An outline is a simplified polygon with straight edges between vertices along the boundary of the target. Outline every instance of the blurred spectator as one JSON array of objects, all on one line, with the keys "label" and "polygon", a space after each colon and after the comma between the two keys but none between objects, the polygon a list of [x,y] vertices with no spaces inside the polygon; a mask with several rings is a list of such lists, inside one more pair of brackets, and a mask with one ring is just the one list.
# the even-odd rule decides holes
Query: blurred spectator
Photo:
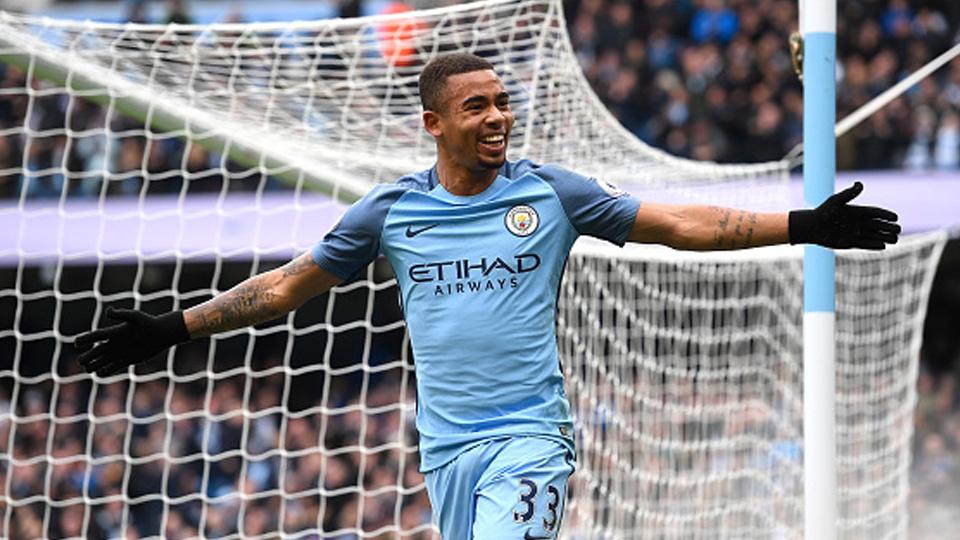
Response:
[{"label": "blurred spectator", "polygon": [[702,7],[696,10],[691,24],[690,35],[696,43],[702,43],[713,40],[717,40],[723,43],[729,42],[738,30],[739,20],[737,13],[731,8],[726,6],[724,0],[703,0]]},{"label": "blurred spectator", "polygon": [[167,0],[167,10],[166,23],[185,24],[191,24],[193,21],[189,14],[186,6],[183,0]]},{"label": "blurred spectator", "polygon": [[127,11],[126,12],[126,19],[132,23],[146,23],[150,22],[147,17],[147,0],[126,0],[125,2]]},{"label": "blurred spectator", "polygon": [[882,15],[882,23],[884,32],[887,37],[902,38],[909,36],[913,20],[913,13],[906,0],[889,0],[887,6]]},{"label": "blurred spectator", "polygon": [[631,3],[625,0],[617,0],[610,4],[607,11],[607,16],[602,18],[598,21],[596,39],[599,39],[598,48],[602,51],[618,50],[631,39],[635,32],[634,17],[634,11]]},{"label": "blurred spectator", "polygon": [[942,117],[940,125],[937,131],[934,154],[934,160],[937,168],[943,170],[956,170],[960,165],[960,117],[953,111],[947,113]]},{"label": "blurred spectator", "polygon": [[951,372],[934,374],[925,369],[920,372],[918,383],[918,400],[914,420],[915,428],[910,501],[911,513],[915,518],[911,523],[910,537],[917,540],[931,540],[943,538],[942,534],[960,520],[960,426],[960,403],[957,392],[956,374]]},{"label": "blurred spectator", "polygon": [[362,13],[364,1],[362,0],[337,0],[337,5],[339,9],[338,17],[347,18],[359,17]]},{"label": "blurred spectator", "polygon": [[907,150],[904,160],[904,168],[908,170],[919,171],[930,169],[933,163],[933,157],[931,151],[931,145],[934,139],[935,115],[929,107],[925,106],[915,111],[915,123],[913,137]]}]

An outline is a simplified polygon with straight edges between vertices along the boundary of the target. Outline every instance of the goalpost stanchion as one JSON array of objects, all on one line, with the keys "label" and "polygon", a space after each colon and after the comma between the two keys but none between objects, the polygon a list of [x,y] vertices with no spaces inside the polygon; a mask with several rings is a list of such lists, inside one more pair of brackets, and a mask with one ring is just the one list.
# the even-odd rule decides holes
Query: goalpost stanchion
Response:
[{"label": "goalpost stanchion", "polygon": [[[803,376],[804,480],[804,535],[807,539],[830,540],[837,538],[836,396],[835,333],[836,258],[832,250],[816,246],[805,246],[804,258]],[[836,162],[834,130],[835,115],[836,0],[801,0],[804,38],[803,71],[804,98],[803,135],[806,152],[804,171],[804,202],[807,207],[816,207],[833,193]]]}]

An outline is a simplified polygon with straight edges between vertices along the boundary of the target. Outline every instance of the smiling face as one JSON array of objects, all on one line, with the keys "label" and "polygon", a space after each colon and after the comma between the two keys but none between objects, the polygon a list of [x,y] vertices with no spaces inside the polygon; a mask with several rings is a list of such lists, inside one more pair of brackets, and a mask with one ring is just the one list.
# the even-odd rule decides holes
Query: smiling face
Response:
[{"label": "smiling face", "polygon": [[423,114],[424,126],[438,142],[438,159],[447,161],[448,165],[465,169],[473,173],[500,169],[505,161],[509,135],[514,119],[509,103],[509,96],[497,74],[491,70],[479,70],[448,76],[443,87],[441,103],[436,110],[426,110]]}]

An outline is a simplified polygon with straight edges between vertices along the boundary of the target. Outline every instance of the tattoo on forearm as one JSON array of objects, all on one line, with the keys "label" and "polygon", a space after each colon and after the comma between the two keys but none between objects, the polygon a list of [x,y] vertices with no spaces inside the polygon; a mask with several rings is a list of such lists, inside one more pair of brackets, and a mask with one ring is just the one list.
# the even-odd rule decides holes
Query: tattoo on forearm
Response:
[{"label": "tattoo on forearm", "polygon": [[754,232],[754,227],[757,223],[757,212],[750,212],[750,213],[741,213],[741,222],[745,214],[748,225],[746,231],[744,247],[753,247],[752,240]]},{"label": "tattoo on forearm", "polygon": [[285,280],[292,279],[316,266],[310,253],[305,253],[276,270],[250,278],[224,293],[188,310],[190,314],[197,322],[191,330],[192,337],[202,337],[275,319],[287,313],[292,307],[288,299],[283,298],[283,291],[291,288],[286,284],[281,285]]},{"label": "tattoo on forearm", "polygon": [[731,211],[725,208],[722,212],[722,216],[718,223],[720,230],[725,231],[729,222]]},{"label": "tattoo on forearm", "polygon": [[309,254],[305,254],[289,262],[281,268],[283,277],[285,278],[299,274],[310,268],[315,264]]},{"label": "tattoo on forearm", "polygon": [[266,321],[280,316],[284,313],[272,305],[277,296],[266,285],[257,280],[242,283],[233,289],[198,306],[196,314],[200,322],[200,327],[193,331],[194,337],[205,336]]},{"label": "tattoo on forearm", "polygon": [[724,236],[718,231],[714,231],[714,244],[716,248],[722,248],[724,240]]},{"label": "tattoo on forearm", "polygon": [[732,210],[711,205],[710,209],[719,212],[720,216],[717,222],[718,227],[714,232],[713,238],[715,247],[722,248],[726,245],[729,249],[734,249],[746,247],[751,247],[754,233],[754,227],[757,223],[757,214],[753,212],[740,211],[736,217],[734,227],[732,232],[732,236],[727,244],[727,237],[724,233],[726,232],[732,216]]},{"label": "tattoo on forearm", "polygon": [[725,233],[730,219],[731,213],[730,209],[714,206],[709,206],[710,210],[720,213],[720,216],[717,223],[718,227],[714,232],[713,237],[714,243],[714,247],[718,249],[723,249],[726,239]]}]

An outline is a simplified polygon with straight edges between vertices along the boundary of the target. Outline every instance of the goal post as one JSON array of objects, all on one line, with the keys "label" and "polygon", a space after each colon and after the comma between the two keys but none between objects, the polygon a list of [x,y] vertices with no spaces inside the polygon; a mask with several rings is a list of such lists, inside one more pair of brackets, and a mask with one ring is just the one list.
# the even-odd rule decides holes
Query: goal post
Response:
[{"label": "goal post", "polygon": [[[107,305],[156,312],[192,306],[309,248],[365,189],[433,163],[433,145],[421,127],[415,77],[427,60],[445,51],[470,50],[491,60],[506,83],[517,118],[510,157],[557,163],[610,180],[644,200],[721,204],[756,209],[782,208],[788,196],[788,162],[722,165],[680,159],[644,145],[617,123],[588,86],[570,46],[560,0],[491,0],[443,8],[364,18],[309,22],[193,25],[117,25],[0,15],[1,100],[0,190],[0,326],[0,536],[161,537],[177,534],[250,538],[330,536],[431,538],[432,530],[413,426],[416,376],[390,270],[381,262],[283,319],[179,346],[162,358],[106,380],[80,373],[70,341],[102,320]],[[577,429],[578,462],[563,530],[569,538],[798,538],[803,535],[802,276],[800,248],[774,248],[733,253],[690,254],[642,245],[617,249],[582,240],[571,255],[559,299],[558,342]],[[837,361],[838,529],[841,535],[905,539],[911,421],[921,328],[930,282],[946,236],[936,233],[909,238],[882,253],[845,252],[837,262]],[[382,47],[382,28],[402,27],[403,47]]]},{"label": "goal post", "polygon": [[[804,537],[809,540],[835,540],[838,536],[837,462],[836,407],[836,255],[832,250],[820,246],[804,246],[804,463],[805,469],[804,494]],[[806,149],[803,174],[805,207],[815,208],[833,194],[836,172],[836,140],[833,135],[836,121],[836,96],[837,0],[801,0],[805,5],[803,10],[803,142]]]}]

